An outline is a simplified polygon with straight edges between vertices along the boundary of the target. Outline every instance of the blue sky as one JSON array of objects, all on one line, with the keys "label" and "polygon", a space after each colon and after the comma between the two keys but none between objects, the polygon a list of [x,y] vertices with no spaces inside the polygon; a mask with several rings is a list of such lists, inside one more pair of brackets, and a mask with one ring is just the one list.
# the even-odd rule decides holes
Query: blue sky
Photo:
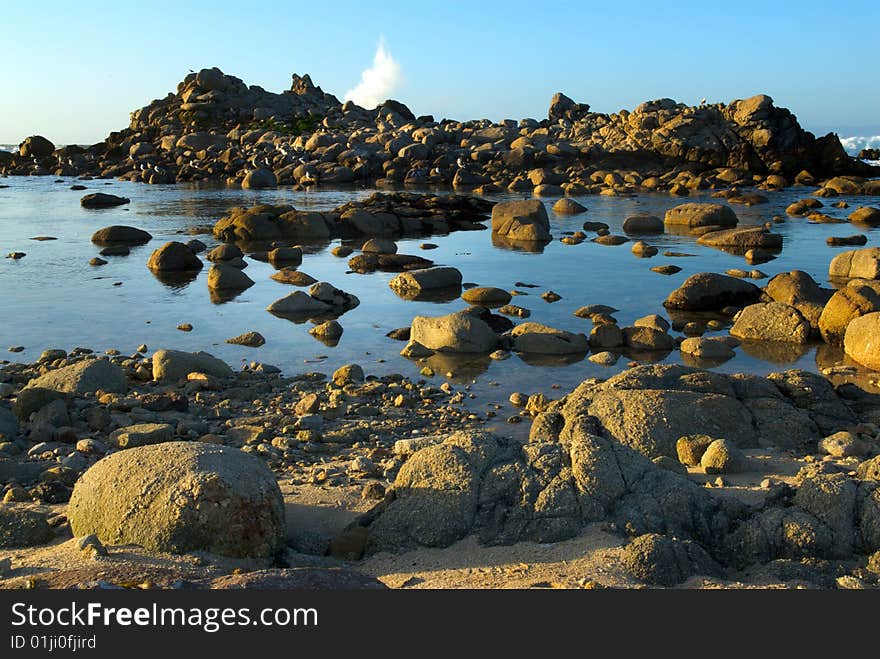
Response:
[{"label": "blue sky", "polygon": [[202,1],[92,2],[2,0],[4,64],[0,78],[0,143],[16,143],[28,134],[41,133],[58,143],[93,142],[127,125],[129,112],[173,90],[190,69],[213,66],[276,92],[289,88],[291,73],[310,73],[315,83],[341,98],[371,63],[381,34],[404,76],[393,96],[416,112],[463,119],[544,117],[551,95],[560,90],[598,111],[611,112],[665,95],[688,103],[724,101],[767,92],[781,105],[792,109],[805,127],[816,132],[838,131],[842,136],[880,134],[880,72],[876,40],[880,29],[880,2],[783,2],[741,0],[722,11],[715,2],[552,2],[418,2],[350,2]]}]

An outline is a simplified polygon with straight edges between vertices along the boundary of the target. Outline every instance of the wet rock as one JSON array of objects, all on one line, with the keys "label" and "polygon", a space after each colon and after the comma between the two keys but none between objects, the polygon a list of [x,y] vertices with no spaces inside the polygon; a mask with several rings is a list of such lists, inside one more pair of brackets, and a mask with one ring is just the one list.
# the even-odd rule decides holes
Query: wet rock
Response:
[{"label": "wet rock", "polygon": [[490,353],[498,346],[498,337],[491,327],[476,314],[469,309],[439,317],[417,316],[413,319],[411,329],[411,339],[434,351],[464,353]]},{"label": "wet rock", "polygon": [[389,285],[394,292],[400,296],[406,298],[430,291],[451,289],[461,286],[462,280],[461,272],[457,269],[452,267],[435,267],[419,270],[415,270],[401,273],[390,280]]},{"label": "wet rock", "polygon": [[704,234],[699,237],[697,243],[704,245],[719,248],[725,248],[741,252],[756,248],[781,248],[783,243],[782,235],[769,232],[765,227],[746,227],[742,228],[713,231]]},{"label": "wet rock", "polygon": [[245,189],[257,189],[272,188],[277,186],[277,179],[274,173],[270,170],[263,168],[259,168],[248,172],[245,176],[242,182],[241,187]]},{"label": "wet rock", "polygon": [[122,205],[130,203],[130,199],[110,194],[102,193],[91,193],[81,198],[80,202],[82,207],[87,208],[104,208]]},{"label": "wet rock", "polygon": [[571,199],[564,197],[555,202],[551,209],[558,215],[574,215],[586,212],[588,209],[581,204]]},{"label": "wet rock", "polygon": [[624,232],[629,235],[650,234],[656,234],[663,233],[665,228],[664,221],[660,218],[655,216],[644,214],[627,217],[624,221],[622,227]]},{"label": "wet rock", "polygon": [[739,279],[714,273],[699,273],[689,277],[680,287],[672,292],[663,303],[666,308],[694,311],[705,310],[717,310],[729,305],[738,306],[743,306],[757,301],[761,292],[759,288],[753,284]]},{"label": "wet rock", "polygon": [[209,289],[221,291],[239,291],[244,290],[254,285],[254,281],[246,274],[238,268],[222,263],[217,263],[209,269],[207,282]]},{"label": "wet rock", "polygon": [[804,343],[808,342],[811,332],[811,327],[808,321],[794,307],[778,302],[752,304],[746,307],[738,313],[730,330],[730,335],[745,340]]},{"label": "wet rock", "polygon": [[624,345],[632,350],[639,351],[670,351],[674,349],[675,345],[674,339],[663,330],[654,327],[642,326],[634,326],[632,327],[625,327],[622,329]]},{"label": "wet rock", "polygon": [[92,243],[102,246],[119,245],[124,245],[133,246],[145,244],[152,239],[152,235],[146,231],[133,227],[121,225],[113,225],[101,229],[95,232],[91,238]]},{"label": "wet rock", "polygon": [[509,334],[514,338],[513,347],[516,352],[550,355],[561,355],[585,353],[589,350],[589,344],[587,338],[584,334],[577,334],[549,327],[533,322],[525,322],[515,327]]},{"label": "wet rock", "polygon": [[666,226],[683,226],[691,229],[711,226],[724,227],[735,227],[738,222],[737,216],[732,209],[725,205],[706,203],[685,203],[666,211],[664,222]]},{"label": "wet rock", "polygon": [[221,244],[209,251],[206,256],[207,260],[214,263],[218,263],[226,261],[231,261],[235,259],[239,259],[243,257],[243,253],[241,249],[235,245],[231,244]]},{"label": "wet rock", "polygon": [[302,287],[310,286],[318,282],[315,278],[305,273],[299,271],[291,267],[284,267],[279,270],[269,278],[280,283],[289,284]]},{"label": "wet rock", "polygon": [[265,339],[259,332],[251,331],[228,339],[224,342],[231,344],[241,345],[249,347],[259,347],[265,344]]},{"label": "wet rock", "polygon": [[874,225],[880,225],[880,208],[870,207],[866,206],[864,207],[860,207],[850,213],[848,220],[854,223],[860,223]]},{"label": "wet rock", "polygon": [[147,264],[152,271],[166,272],[199,271],[203,266],[201,260],[183,243],[172,240],[153,252]]},{"label": "wet rock", "polygon": [[381,238],[371,238],[362,245],[361,250],[366,253],[387,254],[396,254],[398,250],[397,244],[392,240]]},{"label": "wet rock", "polygon": [[499,202],[492,208],[492,232],[511,240],[527,242],[546,242],[552,239],[549,230],[549,219],[544,204],[538,200]]},{"label": "wet rock", "polygon": [[775,301],[792,306],[808,321],[814,330],[818,330],[820,317],[824,308],[833,292],[827,289],[821,288],[810,275],[805,272],[796,270],[786,273],[782,273],[770,279],[765,288],[765,293]]},{"label": "wet rock", "polygon": [[328,342],[335,342],[339,340],[343,333],[343,328],[336,320],[329,320],[315,326],[309,330],[309,333],[319,339]]},{"label": "wet rock", "polygon": [[503,289],[492,287],[475,287],[464,291],[461,296],[463,300],[471,304],[490,307],[501,306],[508,304],[511,300],[511,295]]},{"label": "wet rock", "polygon": [[304,292],[300,291],[295,291],[280,299],[275,301],[267,307],[268,311],[276,315],[308,318],[320,316],[331,311],[332,307],[328,304],[319,300]]},{"label": "wet rock", "polygon": [[261,460],[232,448],[195,442],[169,442],[120,451],[101,460],[84,473],[75,487],[68,506],[68,515],[73,533],[77,536],[95,534],[107,545],[137,544],[154,551],[181,553],[201,550],[234,557],[271,557],[284,546],[285,528],[282,497],[274,476]]}]

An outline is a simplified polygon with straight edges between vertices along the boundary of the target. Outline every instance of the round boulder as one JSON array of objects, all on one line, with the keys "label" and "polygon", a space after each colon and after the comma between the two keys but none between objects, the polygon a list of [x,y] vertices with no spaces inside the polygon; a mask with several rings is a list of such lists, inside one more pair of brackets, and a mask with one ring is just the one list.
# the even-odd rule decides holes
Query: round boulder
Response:
[{"label": "round boulder", "polygon": [[197,271],[203,267],[201,260],[182,242],[172,241],[167,243],[153,252],[148,262],[148,267],[154,271],[164,272]]},{"label": "round boulder", "polygon": [[73,533],[77,537],[94,534],[107,545],[136,544],[153,551],[176,553],[203,551],[234,557],[270,557],[284,547],[285,521],[282,496],[274,476],[262,460],[233,448],[196,442],[170,442],[120,451],[102,459],[84,473],[75,486],[67,511]]},{"label": "round boulder", "polygon": [[875,371],[880,371],[880,312],[873,312],[852,320],[847,326],[844,341],[844,348],[847,355],[857,362]]},{"label": "round boulder", "polygon": [[635,215],[626,218],[623,223],[623,231],[629,235],[638,234],[655,234],[664,232],[664,222],[658,217],[650,215]]},{"label": "round boulder", "polygon": [[152,236],[150,233],[134,227],[119,225],[113,225],[101,229],[95,232],[91,238],[92,243],[102,246],[115,245],[124,245],[133,246],[145,244],[151,240]]}]

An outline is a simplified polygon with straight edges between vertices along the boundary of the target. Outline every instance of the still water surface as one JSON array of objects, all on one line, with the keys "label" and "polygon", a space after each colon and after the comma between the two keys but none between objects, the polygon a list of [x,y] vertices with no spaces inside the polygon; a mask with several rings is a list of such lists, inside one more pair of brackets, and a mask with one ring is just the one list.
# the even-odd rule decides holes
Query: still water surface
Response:
[{"label": "still water surface", "polygon": [[[443,303],[403,301],[387,287],[393,273],[349,274],[346,261],[329,254],[338,241],[313,247],[304,257],[300,270],[358,296],[362,305],[339,318],[345,332],[337,347],[327,347],[307,333],[310,324],[295,324],[267,313],[266,306],[297,288],[271,281],[272,266],[250,259],[246,273],[257,283],[230,302],[215,305],[208,296],[206,267],[190,284],[172,288],[158,281],[145,266],[151,251],[169,240],[188,240],[180,234],[194,227],[213,224],[229,207],[257,203],[289,203],[300,209],[325,210],[372,193],[367,190],[300,192],[290,190],[250,191],[218,187],[152,186],[122,182],[89,181],[87,192],[70,191],[73,178],[58,182],[50,177],[11,177],[0,180],[0,203],[0,250],[27,252],[23,260],[0,259],[0,349],[21,344],[26,350],[5,358],[33,362],[45,348],[87,347],[100,351],[112,348],[131,354],[141,342],[153,349],[206,350],[235,366],[256,360],[276,365],[289,374],[313,370],[328,372],[345,363],[359,362],[368,374],[400,373],[417,379],[421,366],[398,356],[403,343],[385,337],[388,330],[409,325],[414,315],[442,315],[467,306],[461,299]],[[641,260],[631,253],[629,244],[613,247],[588,242],[570,247],[556,240],[538,254],[493,247],[489,230],[430,237],[440,248],[425,253],[417,247],[426,237],[399,240],[399,253],[417,254],[462,270],[464,281],[512,290],[517,281],[539,285],[512,301],[532,311],[529,320],[572,331],[590,332],[591,322],[572,316],[573,311],[586,304],[608,304],[621,310],[615,315],[622,326],[652,312],[668,317],[661,301],[691,273],[752,268],[740,257],[696,244],[695,238],[670,234],[644,238],[661,249],[658,256]],[[451,371],[457,381],[472,381],[480,407],[516,391],[548,393],[555,383],[565,392],[587,377],[606,377],[627,367],[626,357],[609,369],[581,359],[567,365],[513,356],[506,360],[472,359],[465,363],[437,363],[438,381]],[[774,229],[784,236],[785,248],[777,259],[757,267],[769,275],[800,268],[825,284],[829,260],[839,250],[825,246],[826,237],[866,233],[869,247],[880,245],[880,229],[848,224],[819,226],[803,218],[789,218]],[[624,218],[638,212],[658,215],[684,200],[661,194],[626,198],[591,196],[578,199],[589,211],[574,217],[550,217],[555,238],[579,229],[585,220],[605,222],[619,235]],[[726,372],[766,373],[792,367],[815,370],[837,356],[824,347],[808,346],[766,351],[754,346],[738,348],[736,357],[716,369]],[[108,265],[93,268],[88,262],[100,250],[88,240],[95,229],[112,224],[134,225],[153,233],[154,240],[125,257],[107,257]],[[769,194],[770,204],[734,208],[742,224],[760,224],[782,214],[788,204],[813,192],[811,188],[796,188]],[[80,196],[96,190],[131,197],[131,205],[105,210],[84,210],[79,205]],[[225,339],[247,331],[259,331],[267,343],[258,349],[226,344]],[[831,208],[830,201],[846,200],[852,206],[877,204],[877,198],[840,198],[826,202],[825,213],[844,218],[851,210]],[[668,262],[682,267],[681,273],[665,277],[649,269]],[[548,289],[563,297],[553,304],[539,298]],[[195,327],[189,334],[175,328],[185,321]],[[666,249],[694,256],[665,258]],[[217,242],[209,235],[197,236],[211,248]],[[681,356],[675,351],[661,360],[675,363]],[[50,235],[58,240],[39,242],[30,238]]]}]

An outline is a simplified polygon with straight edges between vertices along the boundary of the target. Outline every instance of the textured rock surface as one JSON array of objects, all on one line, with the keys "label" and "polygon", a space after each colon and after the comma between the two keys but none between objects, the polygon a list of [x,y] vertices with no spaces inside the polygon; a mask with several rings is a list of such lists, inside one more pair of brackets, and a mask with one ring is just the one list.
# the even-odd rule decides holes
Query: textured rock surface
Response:
[{"label": "textured rock surface", "polygon": [[137,544],[151,550],[178,553],[201,550],[228,556],[272,556],[284,546],[285,528],[282,498],[273,474],[261,460],[233,448],[193,442],[171,442],[121,451],[104,458],[89,469],[76,484],[68,508],[71,529],[77,537],[95,533],[106,545]]}]

